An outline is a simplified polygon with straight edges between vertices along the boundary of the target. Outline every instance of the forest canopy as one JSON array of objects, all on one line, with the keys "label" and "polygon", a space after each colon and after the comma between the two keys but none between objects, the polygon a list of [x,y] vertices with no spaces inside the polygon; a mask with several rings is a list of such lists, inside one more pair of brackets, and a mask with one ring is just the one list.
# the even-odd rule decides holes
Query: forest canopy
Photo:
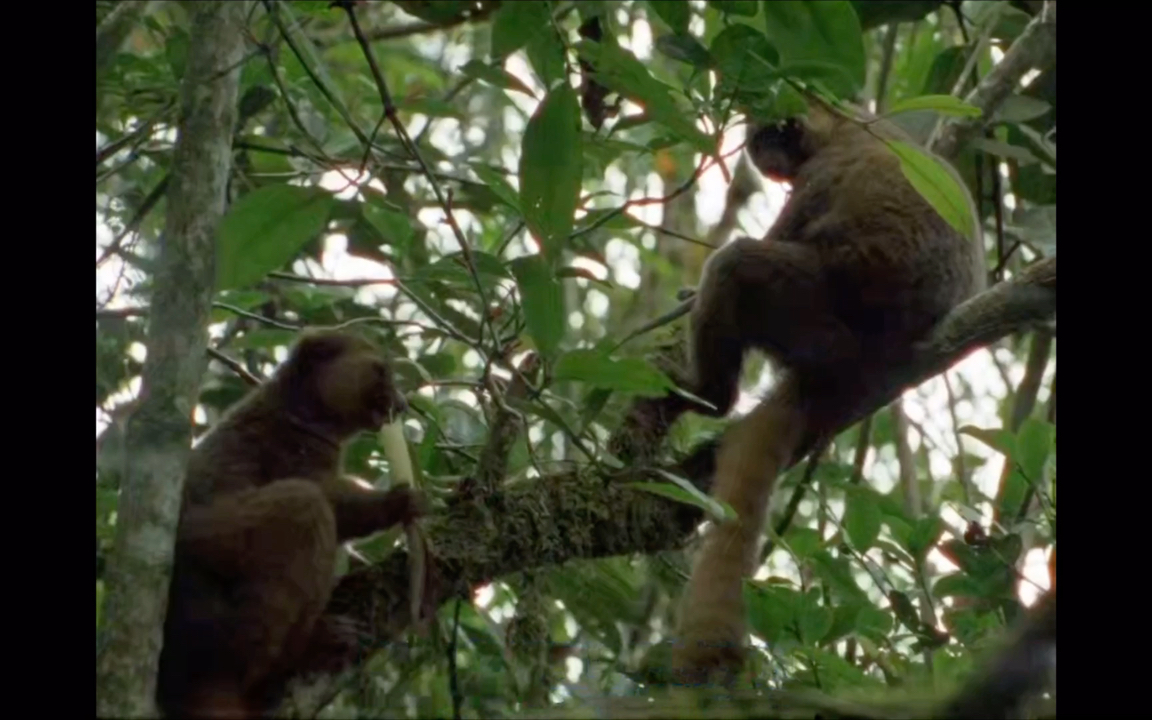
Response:
[{"label": "forest canopy", "polygon": [[[96,488],[98,697],[141,698],[155,669],[169,563],[139,558],[170,555],[184,462],[191,442],[279,365],[302,329],[339,326],[367,337],[389,357],[410,406],[404,427],[420,486],[433,502],[424,526],[445,575],[437,619],[423,636],[409,628],[406,543],[398,529],[346,546],[332,602],[360,621],[369,651],[355,668],[296,688],[294,713],[319,716],[502,717],[523,714],[667,716],[644,708],[661,690],[676,607],[704,521],[727,511],[709,497],[710,447],[727,422],[688,413],[663,438],[623,437],[622,421],[635,401],[678,391],[687,322],[682,309],[710,252],[737,236],[763,237],[788,197],[789,187],[762,178],[743,153],[747,125],[795,116],[812,96],[862,109],[897,125],[911,140],[891,145],[908,180],[953,228],[974,235],[960,182],[975,200],[991,290],[947,319],[915,362],[861,403],[839,434],[789,469],[777,484],[759,571],[745,586],[751,642],[749,717],[915,716],[919,708],[958,691],[1055,580],[1055,3],[696,0],[296,2],[190,3],[97,2],[97,467]],[[364,433],[346,451],[346,471],[388,488],[392,470],[378,437]],[[746,361],[737,415],[748,411],[774,382],[773,369],[755,354]],[[1030,716],[1055,716],[1055,688],[1027,708]],[[956,168],[953,175],[919,147],[928,147]]]}]

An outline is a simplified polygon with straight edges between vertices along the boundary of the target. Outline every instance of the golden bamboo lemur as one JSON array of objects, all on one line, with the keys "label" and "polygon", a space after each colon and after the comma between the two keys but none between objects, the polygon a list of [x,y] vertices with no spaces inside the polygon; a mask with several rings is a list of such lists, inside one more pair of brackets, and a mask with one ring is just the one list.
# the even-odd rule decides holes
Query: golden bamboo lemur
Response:
[{"label": "golden bamboo lemur", "polygon": [[157,702],[168,717],[260,717],[276,708],[291,677],[319,670],[337,670],[355,659],[360,650],[356,627],[346,618],[325,613],[334,579],[338,543],[412,521],[422,513],[422,497],[406,485],[380,491],[343,473],[343,448],[358,431],[375,430],[407,406],[387,361],[368,340],[332,330],[305,333],[275,375],[231,409],[192,451],[188,463],[158,679]]},{"label": "golden bamboo lemur", "polygon": [[764,351],[780,369],[776,386],[760,405],[726,431],[716,457],[713,494],[736,509],[740,520],[715,525],[705,538],[681,602],[679,640],[673,655],[673,673],[679,683],[730,682],[742,663],[745,632],[741,579],[753,570],[771,493],[779,470],[790,463],[802,440],[832,432],[839,407],[893,365],[905,361],[913,347],[948,311],[984,287],[982,243],[957,233],[905,179],[896,156],[882,139],[910,141],[889,123],[850,118],[813,99],[805,115],[751,131],[748,150],[754,163],[768,178],[790,181],[793,192],[765,239],[739,238],[713,253],[705,264],[691,316],[692,391],[717,407],[715,411],[693,406],[696,411],[725,415],[736,400],[743,355],[751,347]]}]

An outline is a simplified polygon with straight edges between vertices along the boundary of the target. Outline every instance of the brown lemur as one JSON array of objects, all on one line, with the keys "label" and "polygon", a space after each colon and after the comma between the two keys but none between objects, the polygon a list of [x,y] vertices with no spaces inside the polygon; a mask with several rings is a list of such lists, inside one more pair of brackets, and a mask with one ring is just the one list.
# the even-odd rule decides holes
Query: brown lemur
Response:
[{"label": "brown lemur", "polygon": [[276,708],[291,677],[314,670],[335,670],[354,660],[359,650],[356,628],[349,620],[325,612],[334,581],[338,543],[414,520],[422,511],[422,497],[406,485],[382,492],[342,473],[343,445],[360,430],[375,430],[407,406],[386,361],[368,340],[335,331],[315,331],[304,334],[274,376],[236,405],[194,446],[188,463],[158,679],[157,702],[168,717],[256,717]]},{"label": "brown lemur", "polygon": [[805,114],[750,130],[747,150],[756,167],[770,179],[791,183],[791,195],[765,239],[738,238],[717,250],[706,260],[691,314],[690,377],[686,388],[715,407],[708,408],[674,395],[637,405],[627,422],[640,431],[667,426],[686,409],[723,417],[735,403],[744,354],[753,347],[766,353],[778,370],[772,391],[751,413],[732,424],[723,436],[715,458],[712,492],[736,510],[739,520],[718,523],[706,534],[681,601],[677,642],[673,654],[673,675],[678,683],[731,682],[743,661],[745,629],[742,579],[753,571],[775,478],[801,448],[831,433],[848,397],[857,397],[891,365],[903,363],[943,315],[984,287],[983,246],[970,197],[975,237],[965,237],[944,220],[904,177],[898,158],[883,140],[912,141],[892,124],[856,113],[851,116],[811,97]]}]

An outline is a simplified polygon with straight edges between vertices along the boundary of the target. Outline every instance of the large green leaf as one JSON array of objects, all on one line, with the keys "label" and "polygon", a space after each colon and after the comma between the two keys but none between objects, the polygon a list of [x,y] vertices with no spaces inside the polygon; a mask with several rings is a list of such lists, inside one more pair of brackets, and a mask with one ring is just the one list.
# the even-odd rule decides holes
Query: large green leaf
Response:
[{"label": "large green leaf", "polygon": [[842,97],[849,97],[862,87],[865,79],[865,58],[862,33],[856,12],[847,0],[825,0],[821,2],[802,2],[798,0],[774,0],[763,4],[765,34],[777,49],[783,64],[818,63],[833,66],[841,72],[824,78],[828,87]]},{"label": "large green leaf", "polygon": [[924,95],[895,102],[885,113],[889,115],[920,110],[929,110],[947,115],[963,117],[978,117],[983,113],[979,108],[969,104],[960,99],[950,95]]},{"label": "large green leaf", "polygon": [[915,525],[908,539],[908,549],[913,556],[920,560],[935,546],[943,531],[943,525],[939,517],[932,516],[921,518]]},{"label": "large green leaf", "polygon": [[677,105],[670,93],[671,88],[653,77],[645,66],[630,52],[610,43],[598,43],[585,41],[578,46],[578,52],[594,66],[596,79],[606,87],[643,106],[649,117],[672,132],[678,140],[685,141],[704,154],[714,152],[714,142],[709,136],[698,129],[693,121],[693,115]]},{"label": "large green leaf", "polygon": [[599,387],[651,397],[662,396],[676,386],[669,377],[645,360],[638,358],[613,358],[606,354],[595,350],[581,349],[568,352],[558,359],[554,371],[554,379],[559,380],[577,380]]},{"label": "large green leaf", "polygon": [[625,486],[658,495],[685,504],[700,508],[712,519],[722,521],[735,519],[736,515],[733,509],[726,503],[714,499],[694,486],[687,480],[671,473],[663,471],[656,472],[670,481],[665,483],[649,482],[626,483]]},{"label": "large green leaf", "polygon": [[911,144],[900,141],[885,141],[899,159],[901,170],[907,180],[950,226],[966,237],[973,238],[975,230],[973,211],[966,192],[958,178],[943,165],[943,161]]},{"label": "large green leaf", "polygon": [[544,257],[551,263],[556,260],[573,225],[573,218],[579,198],[582,168],[582,143],[579,108],[574,92],[568,84],[562,83],[550,92],[530,119],[524,134],[519,166],[520,206],[529,229],[540,243]]},{"label": "large green leaf", "polygon": [[687,33],[692,11],[687,0],[650,0],[645,4],[676,33]]},{"label": "large green leaf", "polygon": [[764,35],[748,25],[734,24],[721,31],[712,41],[709,52],[721,76],[722,86],[717,90],[722,93],[732,92],[737,88],[743,91],[762,92],[769,90],[781,76],[773,67],[779,63],[779,53]]},{"label": "large green leaf", "polygon": [[794,626],[798,608],[804,601],[802,596],[793,589],[769,586],[761,583],[745,582],[743,588],[743,594],[748,611],[749,625],[769,643],[778,643],[784,636],[785,631]]},{"label": "large green leaf", "polygon": [[882,522],[882,512],[874,492],[867,488],[854,487],[847,490],[847,505],[843,521],[845,530],[853,545],[859,552],[865,552],[872,546],[879,534]]},{"label": "large green leaf", "polygon": [[542,257],[537,255],[514,259],[510,264],[517,282],[528,332],[542,355],[549,358],[553,357],[564,334],[565,318],[561,286]]},{"label": "large green leaf", "polygon": [[566,49],[554,27],[549,25],[532,35],[525,47],[525,52],[533,69],[542,81],[545,88],[551,88],[559,82],[566,82]]},{"label": "large green leaf", "polygon": [[804,595],[797,609],[797,625],[801,640],[806,645],[815,645],[831,630],[833,622],[833,611],[821,604],[821,594],[819,588],[814,588]]},{"label": "large green leaf", "polygon": [[1052,449],[1055,433],[1055,426],[1043,420],[1035,418],[1027,418],[1022,425],[1017,433],[1016,450],[1016,458],[1022,471],[1028,480],[1035,482],[1040,480],[1044,466]]},{"label": "large green leaf", "polygon": [[549,23],[549,5],[541,0],[524,0],[505,3],[493,14],[491,30],[491,55],[495,58],[503,58],[525,46],[533,36],[541,32]]},{"label": "large green leaf", "polygon": [[217,290],[244,287],[260,280],[269,272],[279,268],[296,256],[305,243],[314,238],[325,228],[334,205],[333,196],[325,190],[287,185],[270,185],[251,192],[238,201],[224,218],[220,226],[217,255]]}]

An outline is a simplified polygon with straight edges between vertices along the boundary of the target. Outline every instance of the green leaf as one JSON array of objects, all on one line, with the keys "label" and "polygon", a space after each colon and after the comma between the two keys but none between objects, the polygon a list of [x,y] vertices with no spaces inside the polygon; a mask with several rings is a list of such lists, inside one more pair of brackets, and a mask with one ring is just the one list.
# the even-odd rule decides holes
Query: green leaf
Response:
[{"label": "green leaf", "polygon": [[685,33],[677,33],[660,36],[655,43],[657,49],[671,59],[688,63],[699,69],[705,69],[712,66],[712,59],[707,49],[692,35]]},{"label": "green leaf", "polygon": [[525,48],[525,52],[533,69],[541,80],[544,87],[549,89],[566,78],[567,70],[565,62],[566,58],[566,50],[559,37],[554,27],[550,24],[541,31],[533,35],[529,40]]},{"label": "green leaf", "polygon": [[925,95],[948,94],[954,86],[967,62],[968,54],[967,49],[961,46],[947,47],[939,52],[933,60],[921,92]]},{"label": "green leaf", "polygon": [[539,0],[527,0],[519,2],[505,3],[493,14],[491,32],[491,55],[497,59],[501,59],[525,46],[533,36],[542,31],[545,26],[549,24],[549,13],[548,4]]},{"label": "green leaf", "polygon": [[554,263],[573,226],[573,218],[579,198],[582,168],[582,144],[579,108],[574,91],[564,82],[551,91],[529,120],[523,138],[519,167],[520,207],[528,227],[540,244],[545,258]]},{"label": "green leaf", "polygon": [[829,87],[839,96],[846,97],[853,95],[865,82],[865,58],[862,31],[855,11],[847,0],[828,0],[821,2],[802,2],[798,0],[776,0],[763,3],[765,34],[778,50],[782,64],[812,61],[831,64],[839,68],[842,72],[827,79]]},{"label": "green leaf", "polygon": [[801,642],[806,645],[815,645],[824,638],[832,627],[834,616],[832,610],[821,604],[821,594],[819,588],[814,588],[804,595],[797,614],[797,621]]},{"label": "green leaf", "polygon": [[626,483],[625,486],[667,498],[681,503],[699,508],[712,518],[723,520],[726,514],[725,507],[689,484],[687,488],[680,485],[669,483],[642,482]]},{"label": "green leaf", "polygon": [[974,438],[980,441],[990,448],[1008,457],[1012,457],[1015,451],[1016,439],[1014,435],[1004,428],[985,429],[967,425],[959,428],[957,432]]},{"label": "green leaf", "polygon": [[842,556],[834,557],[825,549],[814,554],[811,559],[811,567],[821,579],[833,592],[836,597],[855,602],[868,602],[867,596],[854,579],[851,565],[848,559]]},{"label": "green leaf", "polygon": [[950,95],[924,95],[907,99],[894,103],[885,114],[890,115],[906,112],[926,110],[937,112],[941,114],[960,117],[979,117],[982,113],[981,109],[967,103],[960,99]]},{"label": "green leaf", "polygon": [[755,0],[709,0],[708,4],[725,14],[748,17],[755,17],[759,11],[759,2]]},{"label": "green leaf", "polygon": [[908,549],[915,558],[922,560],[927,553],[937,542],[943,531],[943,526],[939,517],[933,516],[921,518],[914,527],[908,539]]},{"label": "green leaf", "polygon": [[1027,148],[987,138],[975,138],[969,143],[972,147],[982,151],[1002,158],[1015,160],[1023,165],[1039,162],[1038,158]]},{"label": "green leaf", "polygon": [[1017,449],[1016,458],[1025,477],[1032,482],[1036,482],[1041,479],[1044,466],[1050,453],[1055,435],[1055,427],[1046,421],[1035,418],[1026,418],[1017,434]]},{"label": "green leaf", "polygon": [[943,219],[964,236],[970,238],[974,236],[975,226],[972,207],[966,191],[957,176],[946,167],[940,159],[911,144],[900,141],[885,141],[899,159],[901,169],[906,179],[937,212]]},{"label": "green leaf", "polygon": [[1035,246],[1039,246],[1045,254],[1054,254],[1056,243],[1056,205],[1044,205],[1040,206],[1023,208],[1017,207],[1013,213],[1012,223],[1009,227],[1011,231],[1027,242]]},{"label": "green leaf", "polygon": [[243,349],[266,349],[289,346],[297,339],[298,335],[295,331],[282,329],[257,327],[233,339],[229,344],[228,349],[232,351]]},{"label": "green leaf", "polygon": [[1005,99],[993,116],[993,123],[1020,123],[1035,119],[1045,114],[1051,109],[1051,105],[1044,101],[1024,95],[1012,95]]},{"label": "green leaf", "polygon": [[893,612],[899,621],[909,629],[914,631],[920,627],[921,622],[915,606],[907,594],[901,591],[894,590],[888,593],[888,598],[892,608]]},{"label": "green leaf", "polygon": [[1029,485],[1028,480],[1015,462],[1010,460],[1011,468],[999,492],[998,515],[1008,521],[1015,518],[1026,496]]},{"label": "green leaf", "polygon": [[780,73],[774,68],[779,62],[779,53],[763,34],[746,25],[735,24],[726,28],[713,39],[709,51],[722,80],[722,87],[717,89],[721,93],[729,93],[738,89],[748,92],[767,92],[779,81]]},{"label": "green leaf", "polygon": [[702,503],[702,507],[716,520],[725,521],[735,520],[737,515],[732,507],[726,502],[717,500],[698,488],[686,479],[676,474],[657,468],[654,473],[663,477]]},{"label": "green leaf", "polygon": [[843,521],[845,530],[855,549],[861,552],[865,552],[872,546],[879,534],[882,522],[882,514],[880,506],[873,492],[866,488],[847,488],[847,506]]},{"label": "green leaf", "polygon": [[748,613],[750,627],[771,644],[778,643],[784,636],[785,631],[791,626],[796,616],[796,609],[803,601],[803,597],[797,592],[788,588],[774,587],[754,582],[744,582],[743,593]]},{"label": "green leaf", "polygon": [[500,200],[516,211],[520,213],[520,196],[502,174],[482,164],[476,163],[470,166],[481,181],[485,183]]},{"label": "green leaf", "polygon": [[615,359],[604,353],[595,350],[579,349],[566,353],[558,359],[553,374],[555,380],[574,380],[588,383],[598,387],[650,397],[664,396],[676,384],[666,375],[644,359],[634,357]]},{"label": "green leaf", "polygon": [[580,434],[583,435],[587,430],[590,423],[593,422],[606,405],[612,394],[611,390],[600,388],[593,388],[586,395],[581,405]]},{"label": "green leaf", "polygon": [[437,98],[421,97],[404,99],[404,111],[411,113],[418,113],[434,117],[446,117],[460,119],[466,117],[460,108]]},{"label": "green leaf", "polygon": [[649,117],[675,134],[679,140],[686,141],[702,153],[710,154],[715,151],[713,139],[697,128],[692,114],[677,106],[670,93],[671,88],[653,77],[644,65],[632,53],[613,44],[603,44],[587,41],[578,44],[578,52],[594,66],[596,79],[606,87],[643,106]]},{"label": "green leaf", "polygon": [[655,473],[683,490],[703,504],[704,510],[716,520],[721,521],[736,520],[736,512],[727,502],[713,498],[710,494],[703,492],[700,488],[673,472],[657,469]]},{"label": "green leaf", "polygon": [[217,291],[247,286],[261,280],[268,272],[278,269],[295,257],[303,245],[324,231],[334,205],[333,196],[325,190],[287,185],[270,185],[250,192],[233,205],[220,226],[217,255]]},{"label": "green leaf", "polygon": [[546,359],[554,356],[565,331],[565,319],[562,293],[560,285],[541,256],[533,255],[513,260],[510,264],[518,286],[527,329],[537,348]]},{"label": "green leaf", "polygon": [[841,688],[855,688],[870,687],[879,689],[882,685],[879,680],[867,675],[856,666],[848,662],[834,652],[821,648],[810,648],[803,652],[811,667],[811,682],[819,681],[820,686],[824,692],[835,692]]},{"label": "green leaf", "polygon": [[932,590],[932,595],[939,599],[950,597],[960,597],[977,598],[984,597],[985,593],[981,583],[976,579],[962,573],[955,573],[943,577],[934,584]]},{"label": "green leaf", "polygon": [[814,529],[797,527],[789,530],[784,539],[785,543],[797,557],[803,559],[811,557],[822,547],[822,541],[819,532]]},{"label": "green leaf", "polygon": [[415,235],[409,216],[386,207],[378,200],[374,194],[368,194],[368,201],[362,204],[361,210],[364,217],[380,234],[386,241],[397,247],[406,248]]},{"label": "green leaf", "polygon": [[833,609],[833,625],[824,638],[825,643],[833,642],[856,630],[857,618],[862,608],[861,604],[848,602],[836,603]]},{"label": "green leaf", "polygon": [[852,0],[852,4],[859,16],[862,28],[866,30],[892,22],[911,22],[921,20],[929,13],[937,9],[942,4],[937,0]]},{"label": "green leaf", "polygon": [[474,78],[503,89],[520,92],[535,99],[535,95],[529,87],[502,67],[489,65],[474,58],[458,69],[463,75]]},{"label": "green leaf", "polygon": [[870,604],[861,607],[859,613],[856,617],[856,632],[879,642],[884,640],[892,628],[893,620],[891,615]]},{"label": "green leaf", "polygon": [[664,21],[673,32],[680,33],[687,33],[691,14],[691,10],[687,0],[649,0],[646,4],[660,19]]}]

